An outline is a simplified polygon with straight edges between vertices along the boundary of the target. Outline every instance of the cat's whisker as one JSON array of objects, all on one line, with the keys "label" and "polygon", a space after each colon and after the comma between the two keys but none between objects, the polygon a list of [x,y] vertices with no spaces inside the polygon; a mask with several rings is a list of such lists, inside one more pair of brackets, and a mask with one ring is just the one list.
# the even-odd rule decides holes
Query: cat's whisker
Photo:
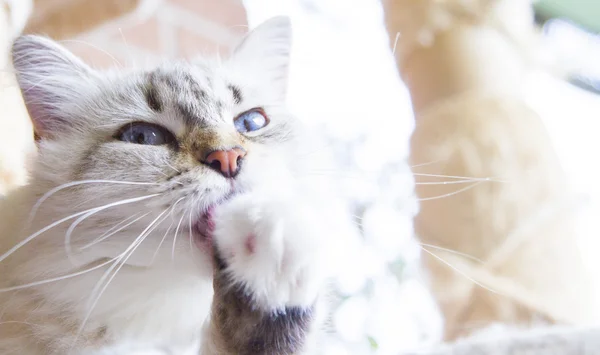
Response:
[{"label": "cat's whisker", "polygon": [[[120,270],[126,263],[136,250],[138,246],[142,244],[145,239],[164,219],[159,223],[156,222],[170,209],[166,209],[153,220],[121,255],[104,274],[92,291],[90,299],[90,302],[93,297],[94,300],[88,307],[88,311],[82,322],[74,339],[73,346],[75,346],[77,340],[83,331],[88,320],[100,299],[112,281],[116,276]],[[114,273],[110,276],[102,288],[98,289],[103,282],[113,270],[115,269]],[[95,294],[98,296],[92,297]]]},{"label": "cat's whisker", "polygon": [[435,249],[453,254],[459,256],[463,257],[476,262],[480,264],[485,264],[483,263],[485,262],[480,259],[469,254],[463,253],[455,250],[442,247],[430,244],[419,242],[417,242],[423,250],[425,248],[430,248]]},{"label": "cat's whisker", "polygon": [[[134,240],[125,250],[124,252],[119,255],[120,256],[125,257],[128,252],[133,248],[138,241],[142,240],[145,236],[151,232],[152,227],[160,217],[170,209],[167,209],[161,213],[152,221],[148,225]],[[114,265],[102,276],[98,283],[92,292],[92,295],[99,286],[108,276],[106,274],[110,272]],[[116,264],[120,260],[116,260],[115,263]]]},{"label": "cat's whisker", "polygon": [[180,174],[181,174],[181,171],[172,166],[169,162],[166,161],[164,162],[165,164],[166,165],[172,169],[176,172]]},{"label": "cat's whisker", "polygon": [[96,213],[100,212],[100,210],[93,210],[89,212],[78,218],[70,225],[65,234],[64,246],[66,255],[73,265],[78,264],[72,254],[71,241],[71,237],[72,233],[77,226],[86,219]]},{"label": "cat's whisker", "polygon": [[436,259],[440,262],[447,266],[476,285],[486,290],[495,294],[503,296],[508,296],[506,295],[501,293],[482,284],[468,275],[467,274],[444,259],[440,257],[434,253],[424,248],[420,248],[424,251]]},{"label": "cat's whisker", "polygon": [[137,64],[135,60],[134,61],[134,57],[131,52],[131,48],[128,43],[123,33],[122,28],[119,28],[119,32],[121,36],[121,38],[126,49],[130,60],[131,60],[131,66],[132,64],[133,68],[137,68]]},{"label": "cat's whisker", "polygon": [[168,216],[165,217],[165,219],[169,217],[171,218],[171,223],[164,234],[155,252],[154,253],[152,258],[150,264],[154,263],[155,259],[159,252],[167,236],[175,222],[172,217],[176,207],[178,203],[185,199],[186,197],[184,196],[176,201],[171,207]]},{"label": "cat's whisker", "polygon": [[[488,178],[482,179],[474,179],[458,180],[440,181],[418,182],[413,183],[416,186],[428,186],[443,185],[458,185],[463,184],[476,183],[491,182],[492,180]],[[304,177],[308,178],[316,176],[328,176],[328,174],[306,173],[302,175],[297,175],[296,177],[300,178]],[[345,176],[336,176],[338,177],[355,179],[373,180],[366,176],[362,176],[358,175],[354,176],[349,175]],[[466,190],[470,189],[472,186],[466,188]],[[446,195],[441,195],[440,197],[446,197]],[[425,201],[428,199],[422,199],[421,201]],[[430,199],[435,199],[439,197],[430,198]],[[456,192],[463,192],[460,190]],[[452,193],[447,196],[453,195]]]},{"label": "cat's whisker", "polygon": [[[123,259],[123,263],[119,269],[120,269],[123,265],[133,253],[135,250],[141,243],[158,225],[164,221],[164,219],[159,223],[156,222],[169,210],[165,210],[156,217],[138,236],[122,254],[120,254],[118,258],[113,264],[105,273],[99,281],[94,289],[91,294],[93,295],[108,276],[114,267]],[[105,290],[107,285],[114,277],[115,273],[109,280],[102,289]],[[97,299],[93,304],[91,308],[93,308],[97,302]],[[99,292],[103,294],[103,291]],[[91,302],[92,297],[90,297]]]},{"label": "cat's whisker", "polygon": [[[480,181],[483,182],[494,181],[488,178],[484,178],[482,179],[474,179],[456,180],[440,181],[418,182],[413,183],[420,186],[425,185],[446,185],[463,184],[476,182]],[[357,179],[363,178],[367,179],[366,177],[356,175],[358,176],[345,176],[343,177],[355,178],[359,178]],[[321,176],[327,176],[327,174],[308,174],[306,175]]]},{"label": "cat's whisker", "polygon": [[18,250],[30,242],[38,236],[60,224],[64,223],[66,221],[80,216],[96,210],[100,211],[109,208],[130,203],[137,202],[161,195],[157,193],[158,194],[153,194],[114,202],[103,206],[93,208],[78,212],[66,217],[52,223],[32,234],[15,245],[6,252],[0,256],[0,262],[1,262]]},{"label": "cat's whisker", "polygon": [[444,161],[442,160],[434,160],[436,161],[425,162],[427,163],[422,163],[411,165],[410,166],[411,169],[420,167],[427,166],[435,164],[442,162]]},{"label": "cat's whisker", "polygon": [[450,197],[467,191],[481,184],[482,182],[480,181],[455,191],[449,193],[436,196],[429,197],[423,198],[419,198],[417,201],[421,202],[434,200],[444,198]]},{"label": "cat's whisker", "polygon": [[[169,179],[172,177],[160,169],[162,168],[157,166],[150,161],[146,158],[138,154],[136,154],[136,156],[147,164],[147,166],[151,168],[158,173]],[[164,161],[165,164],[172,169],[179,173],[180,173],[177,169],[173,168],[168,162]],[[182,186],[184,186],[184,184],[180,182],[174,181],[176,183]]]},{"label": "cat's whisker", "polygon": [[157,248],[154,253],[150,262],[150,264],[151,266],[154,262],[166,238],[174,224],[174,221],[172,221],[161,239]]},{"label": "cat's whisker", "polygon": [[189,236],[188,238],[189,240],[190,251],[193,255],[194,249],[193,244],[193,240],[192,221],[192,210],[190,210],[189,217]]},{"label": "cat's whisker", "polygon": [[[423,173],[419,173],[406,170],[406,174],[425,177],[445,178],[452,179],[456,179],[476,181],[510,182],[505,180],[501,180],[495,177],[479,177],[467,176],[447,175],[443,174]],[[340,175],[342,174],[353,175],[359,175],[372,174],[375,176],[379,176],[381,172],[380,171],[358,170],[334,169],[312,169],[311,172],[322,173],[332,173]],[[415,166],[422,166],[435,163],[436,162],[431,162],[425,163]]]},{"label": "cat's whisker", "polygon": [[173,240],[172,249],[172,262],[174,262],[175,254],[176,242],[180,227],[185,215],[183,213],[180,219],[176,228]]},{"label": "cat's whisker", "polygon": [[397,32],[395,38],[393,47],[392,52],[392,53],[395,57],[397,47],[397,43],[401,35],[401,33],[399,32]]},{"label": "cat's whisker", "polygon": [[72,39],[67,39],[69,40],[63,40],[59,42],[63,43],[67,43],[68,42],[82,44],[86,45],[99,51],[107,56],[111,59],[112,59],[114,63],[116,63],[119,67],[123,68],[123,64],[119,61],[112,55],[107,51],[89,42],[85,41]]},{"label": "cat's whisker", "polygon": [[124,254],[120,254],[120,255],[116,257],[102,263],[86,269],[69,274],[43,280],[20,285],[6,288],[0,288],[0,293],[9,292],[39,286],[50,283],[64,280],[76,277],[102,268],[118,259],[118,258]]},{"label": "cat's whisker", "polygon": [[496,178],[492,177],[468,177],[462,176],[448,175],[438,174],[418,173],[414,173],[412,174],[416,176],[427,177],[445,178],[456,179],[461,179],[475,181],[484,181],[504,183],[508,183],[509,181],[504,180],[500,180]]},{"label": "cat's whisker", "polygon": [[[370,176],[376,177],[381,174],[378,172],[373,172],[358,170],[353,171],[349,170],[345,171],[339,170],[332,170],[316,169],[303,174],[305,175],[328,176],[328,175],[336,177],[353,178],[365,179],[370,178]],[[407,170],[406,174],[415,176],[440,178],[455,179],[450,181],[473,182],[481,181],[484,182],[490,182],[507,183],[508,181],[499,179],[492,177],[466,177],[450,175],[435,174],[413,173]],[[435,182],[418,182],[415,184],[432,184],[437,183],[442,184],[451,182]]]},{"label": "cat's whisker", "polygon": [[[190,252],[193,256],[195,249],[193,243],[193,232],[192,227],[193,229],[192,218],[192,214],[194,210],[193,208],[190,209],[189,220],[189,236]],[[198,202],[199,202],[201,198],[200,194],[193,203],[192,206],[198,206]]]},{"label": "cat's whisker", "polygon": [[[114,235],[124,229],[135,223],[146,216],[151,213],[149,212],[138,217],[115,230],[113,226],[113,228],[91,242],[78,249],[82,251],[100,243]],[[132,218],[132,216],[125,220],[126,221]],[[138,214],[133,215],[137,216]],[[123,223],[124,221],[120,222]]]},{"label": "cat's whisker", "polygon": [[[427,185],[448,185],[459,184],[472,183],[478,181],[479,180],[476,180],[453,180],[449,181],[442,181],[422,182],[416,182],[415,185],[420,185],[418,186]],[[480,180],[479,181],[491,181],[488,179],[482,179],[484,180]]]},{"label": "cat's whisker", "polygon": [[64,189],[84,184],[101,183],[113,184],[134,185],[161,186],[162,185],[158,183],[142,182],[120,181],[114,180],[105,180],[92,179],[88,180],[84,180],[74,181],[68,183],[62,184],[52,189],[47,192],[40,198],[38,200],[34,206],[33,206],[27,221],[26,225],[30,225],[42,203],[54,194]]},{"label": "cat's whisker", "polygon": [[134,153],[135,156],[146,164],[147,164],[147,166],[151,168],[158,173],[164,176],[165,177],[169,178],[170,176],[163,171],[162,170],[140,154],[136,153]]}]

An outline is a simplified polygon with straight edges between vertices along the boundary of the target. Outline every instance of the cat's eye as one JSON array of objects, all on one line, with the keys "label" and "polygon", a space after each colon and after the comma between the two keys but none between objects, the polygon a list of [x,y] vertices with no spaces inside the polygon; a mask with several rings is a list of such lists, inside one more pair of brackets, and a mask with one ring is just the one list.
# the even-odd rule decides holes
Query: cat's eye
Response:
[{"label": "cat's eye", "polygon": [[266,115],[262,109],[252,109],[241,114],[234,119],[234,125],[237,131],[241,133],[251,132],[256,131],[263,128],[268,125],[269,121]]},{"label": "cat's eye", "polygon": [[176,140],[172,133],[165,128],[155,124],[138,122],[128,124],[122,128],[117,135],[117,138],[122,141],[132,143],[146,145],[161,145],[173,143]]}]

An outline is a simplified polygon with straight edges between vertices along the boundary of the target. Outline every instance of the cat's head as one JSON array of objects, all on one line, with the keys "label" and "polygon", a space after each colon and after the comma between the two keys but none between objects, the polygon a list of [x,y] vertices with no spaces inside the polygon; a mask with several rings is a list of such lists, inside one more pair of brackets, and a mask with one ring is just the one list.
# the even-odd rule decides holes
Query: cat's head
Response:
[{"label": "cat's head", "polygon": [[32,169],[31,187],[37,200],[49,191],[53,192],[37,210],[32,232],[64,217],[74,216],[54,228],[56,237],[38,238],[57,255],[66,247],[82,263],[119,256],[138,242],[144,240],[126,263],[137,265],[165,262],[167,258],[186,259],[181,254],[190,254],[190,242],[199,240],[194,235],[206,228],[205,216],[212,206],[242,190],[273,189],[296,178],[302,147],[298,145],[298,124],[285,108],[291,33],[289,19],[280,17],[267,21],[246,36],[228,59],[221,62],[169,63],[152,70],[125,70],[107,73],[95,71],[58,44],[42,37],[26,36],[17,39],[13,47],[13,61],[26,105],[34,124],[39,151],[36,165]]}]

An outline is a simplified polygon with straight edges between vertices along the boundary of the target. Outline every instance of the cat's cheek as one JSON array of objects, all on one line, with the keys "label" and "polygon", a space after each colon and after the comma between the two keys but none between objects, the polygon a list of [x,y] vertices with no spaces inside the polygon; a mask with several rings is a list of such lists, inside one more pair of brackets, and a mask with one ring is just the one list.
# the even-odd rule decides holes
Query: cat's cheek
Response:
[{"label": "cat's cheek", "polygon": [[243,287],[258,307],[266,309],[283,308],[292,306],[309,307],[313,305],[317,298],[327,276],[321,267],[322,261],[326,257],[325,239],[309,209],[293,204],[280,201],[264,202],[264,199],[254,199],[250,196],[244,196],[221,207],[215,215],[215,228],[213,239],[216,255],[220,260],[219,264],[227,274],[231,282]]}]

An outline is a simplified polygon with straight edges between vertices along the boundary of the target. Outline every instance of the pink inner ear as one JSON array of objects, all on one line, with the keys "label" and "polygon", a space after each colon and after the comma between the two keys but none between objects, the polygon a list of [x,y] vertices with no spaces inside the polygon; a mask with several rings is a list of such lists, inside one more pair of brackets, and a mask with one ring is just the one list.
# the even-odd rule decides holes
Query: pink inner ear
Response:
[{"label": "pink inner ear", "polygon": [[65,127],[66,121],[56,115],[51,105],[52,102],[57,102],[58,98],[48,93],[44,89],[33,87],[23,88],[23,98],[28,112],[34,128],[34,136],[36,141],[46,138],[52,138],[57,132],[62,131]]},{"label": "pink inner ear", "polygon": [[73,86],[91,74],[91,69],[62,46],[51,40],[40,36],[25,35],[17,38],[14,42],[12,48],[13,65],[17,73],[17,80],[21,89],[22,96],[33,124],[36,137],[42,139],[54,137],[63,131],[70,128],[71,120],[60,112],[62,105],[73,101],[81,94],[79,89]]}]

